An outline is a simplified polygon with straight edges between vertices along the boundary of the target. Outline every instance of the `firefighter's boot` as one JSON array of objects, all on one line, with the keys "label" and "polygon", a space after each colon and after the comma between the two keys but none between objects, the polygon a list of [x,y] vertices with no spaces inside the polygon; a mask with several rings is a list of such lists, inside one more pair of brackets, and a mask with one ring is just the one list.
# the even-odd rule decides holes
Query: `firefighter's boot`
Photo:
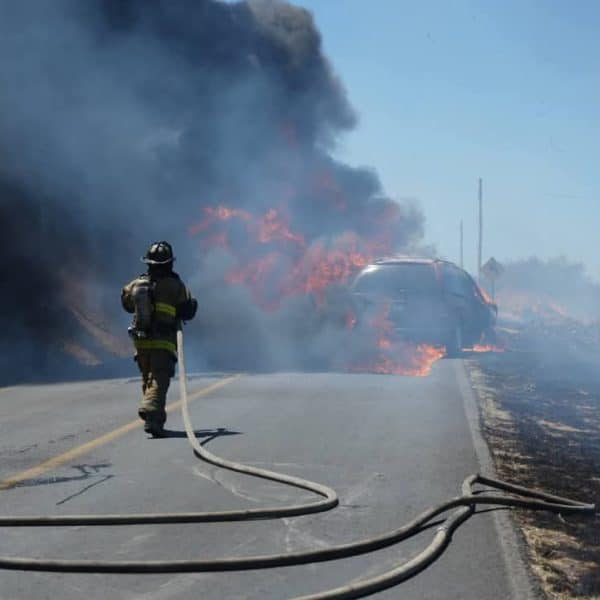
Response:
[{"label": "firefighter's boot", "polygon": [[159,423],[154,417],[154,415],[148,412],[141,407],[138,411],[139,416],[144,422],[144,431],[154,437],[165,437],[165,433],[164,429],[163,424]]}]

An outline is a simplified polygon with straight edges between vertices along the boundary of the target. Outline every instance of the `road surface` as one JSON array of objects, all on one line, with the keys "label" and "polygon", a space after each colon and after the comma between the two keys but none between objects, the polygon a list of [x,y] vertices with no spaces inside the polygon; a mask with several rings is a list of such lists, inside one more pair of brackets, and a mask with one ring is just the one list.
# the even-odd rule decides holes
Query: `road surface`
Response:
[{"label": "road surface", "polygon": [[[304,477],[333,487],[339,494],[340,506],[331,512],[291,519],[237,523],[132,526],[96,528],[74,527],[28,529],[5,528],[0,539],[0,555],[103,559],[175,559],[238,556],[310,549],[353,541],[399,527],[427,507],[458,495],[463,477],[486,468],[472,436],[473,407],[465,402],[465,381],[460,362],[447,360],[437,363],[429,377],[419,378],[364,374],[300,373],[245,375],[236,379],[226,374],[206,374],[190,378],[191,412],[198,434],[212,452],[234,460]],[[310,494],[215,468],[196,459],[190,451],[176,406],[169,414],[170,438],[150,440],[134,417],[140,385],[138,379],[11,387],[0,392],[0,485],[3,515],[203,511],[282,505],[315,498]],[[435,527],[396,546],[363,556],[315,565],[236,573],[147,575],[106,575],[0,572],[0,599],[78,599],[282,599],[321,591],[387,570],[419,553],[433,538]],[[498,513],[487,511],[475,515],[457,531],[445,554],[424,572],[397,587],[373,596],[379,599],[524,599],[531,593],[523,566],[498,527]],[[172,402],[179,397],[176,383],[169,394]]]}]

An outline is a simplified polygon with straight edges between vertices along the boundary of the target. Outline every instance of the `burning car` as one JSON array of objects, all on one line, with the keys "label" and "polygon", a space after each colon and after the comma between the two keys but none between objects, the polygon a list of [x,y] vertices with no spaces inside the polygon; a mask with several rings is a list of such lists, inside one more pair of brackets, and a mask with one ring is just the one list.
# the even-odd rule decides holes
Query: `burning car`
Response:
[{"label": "burning car", "polygon": [[410,257],[382,259],[372,262],[359,273],[351,287],[357,325],[386,320],[394,336],[408,341],[446,346],[447,356],[458,356],[463,348],[479,344],[484,338],[492,341],[497,314],[497,307],[467,272],[450,262],[442,260]]}]

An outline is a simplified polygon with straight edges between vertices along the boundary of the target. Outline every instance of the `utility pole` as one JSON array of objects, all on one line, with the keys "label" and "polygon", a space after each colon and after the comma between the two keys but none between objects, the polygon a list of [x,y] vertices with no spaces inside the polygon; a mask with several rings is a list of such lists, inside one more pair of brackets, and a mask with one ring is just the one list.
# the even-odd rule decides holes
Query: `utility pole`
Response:
[{"label": "utility pole", "polygon": [[[35,237],[32,236],[31,242],[33,251],[37,254],[39,261],[44,261],[48,255],[48,216],[47,199],[43,193],[38,193],[38,199],[37,214],[32,214],[32,219],[35,223]],[[48,367],[50,348],[48,347],[49,341],[49,336],[45,334],[44,328],[39,326],[39,319],[35,318],[34,325],[38,338],[33,345],[32,358],[29,368],[34,375],[46,375],[48,371]],[[41,317],[49,312],[49,307],[50,301],[47,294],[42,294],[40,300],[37,314]],[[42,268],[47,270],[47,265],[43,264]]]},{"label": "utility pole", "polygon": [[460,267],[464,269],[464,238],[463,225],[463,221],[461,218],[460,223],[460,244],[459,248],[460,248],[459,254],[460,258]]},{"label": "utility pole", "polygon": [[482,273],[481,272],[482,267],[482,263],[483,225],[483,215],[482,192],[482,180],[483,179],[479,178],[478,183],[478,195],[479,217],[479,225],[478,248],[478,279],[481,284]]}]

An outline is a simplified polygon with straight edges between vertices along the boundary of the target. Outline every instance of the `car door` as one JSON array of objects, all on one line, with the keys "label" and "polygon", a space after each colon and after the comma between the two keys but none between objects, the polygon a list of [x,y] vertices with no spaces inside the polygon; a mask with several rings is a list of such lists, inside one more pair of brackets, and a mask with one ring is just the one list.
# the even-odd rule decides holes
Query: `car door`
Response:
[{"label": "car door", "polygon": [[449,306],[453,313],[458,316],[463,328],[463,333],[465,340],[471,342],[474,338],[478,337],[482,315],[480,313],[481,308],[477,299],[474,283],[468,274],[453,265],[445,265],[445,279],[444,277],[446,299]]},{"label": "car door", "polygon": [[452,312],[458,316],[463,320],[468,311],[469,301],[467,295],[467,287],[464,280],[462,272],[457,268],[447,263],[444,267],[444,288],[445,298],[448,305]]}]

